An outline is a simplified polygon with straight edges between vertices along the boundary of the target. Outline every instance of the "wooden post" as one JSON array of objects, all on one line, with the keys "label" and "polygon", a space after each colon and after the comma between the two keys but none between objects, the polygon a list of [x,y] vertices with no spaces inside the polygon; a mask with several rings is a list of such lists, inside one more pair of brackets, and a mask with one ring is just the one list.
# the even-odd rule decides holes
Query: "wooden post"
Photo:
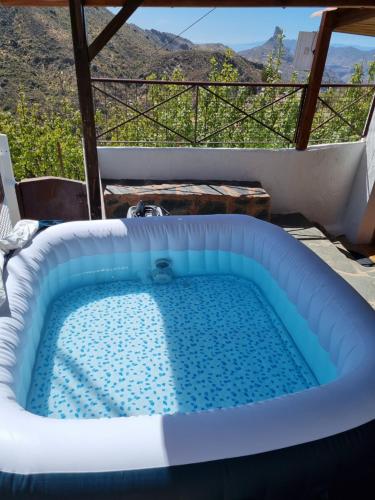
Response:
[{"label": "wooden post", "polygon": [[69,0],[74,55],[80,110],[82,119],[84,152],[85,156],[85,166],[89,213],[90,219],[102,219],[101,191],[101,183],[99,171],[97,148],[95,120],[91,82],[90,67],[84,16],[84,10],[81,0]]},{"label": "wooden post", "polygon": [[96,56],[109,41],[113,36],[125,23],[129,18],[142,3],[143,0],[127,0],[125,6],[117,13],[103,30],[96,38],[91,44],[88,48],[89,58],[90,62]]},{"label": "wooden post", "polygon": [[336,15],[336,11],[328,11],[323,13],[316,44],[312,66],[305,98],[302,106],[297,133],[296,150],[305,150],[308,145],[314,116],[315,112],[326,61],[331,37],[334,26],[334,22]]}]

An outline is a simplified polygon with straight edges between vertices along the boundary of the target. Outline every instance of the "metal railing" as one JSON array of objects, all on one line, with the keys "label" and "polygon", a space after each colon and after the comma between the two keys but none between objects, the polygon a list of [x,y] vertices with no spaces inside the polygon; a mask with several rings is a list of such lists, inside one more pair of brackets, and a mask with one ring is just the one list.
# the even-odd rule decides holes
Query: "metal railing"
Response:
[{"label": "metal railing", "polygon": [[[97,136],[99,144],[114,145],[242,147],[272,148],[277,147],[294,147],[301,109],[305,96],[307,84],[293,83],[265,83],[141,80],[100,78],[92,78],[96,110]],[[364,136],[370,108],[373,104],[375,84],[323,84],[321,88],[311,136],[311,143],[356,141]]]}]

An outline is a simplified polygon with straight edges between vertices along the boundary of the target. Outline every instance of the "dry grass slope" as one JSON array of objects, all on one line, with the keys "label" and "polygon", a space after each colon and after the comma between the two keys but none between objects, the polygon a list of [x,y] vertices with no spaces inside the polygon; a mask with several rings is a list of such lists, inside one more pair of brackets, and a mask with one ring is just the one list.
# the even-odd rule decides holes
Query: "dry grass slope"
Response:
[{"label": "dry grass slope", "polygon": [[[67,9],[34,9],[0,8],[0,108],[5,109],[13,109],[20,86],[24,89],[28,99],[42,104],[46,96],[59,94],[63,92],[71,92],[73,99],[75,90],[73,59],[69,14]],[[145,31],[134,25],[129,24],[124,26],[92,63],[92,75],[129,78],[144,77],[154,72],[161,77],[165,72],[169,73],[179,66],[188,79],[206,79],[210,68],[209,60],[214,56],[222,62],[224,53],[221,46],[213,47],[201,47],[187,44],[185,51],[180,49],[185,45],[176,43],[173,47],[163,48],[163,34],[150,36],[150,32]],[[113,16],[108,10],[101,8],[89,8],[86,14],[91,39],[99,33]],[[237,67],[242,80],[252,81],[259,80],[261,65],[250,62],[238,55],[233,55],[231,62]]]}]

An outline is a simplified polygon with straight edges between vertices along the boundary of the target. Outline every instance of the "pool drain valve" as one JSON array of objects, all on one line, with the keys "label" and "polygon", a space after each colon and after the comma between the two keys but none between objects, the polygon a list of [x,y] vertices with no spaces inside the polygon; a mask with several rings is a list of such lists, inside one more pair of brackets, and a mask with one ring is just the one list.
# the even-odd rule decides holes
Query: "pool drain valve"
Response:
[{"label": "pool drain valve", "polygon": [[155,261],[155,267],[152,271],[151,275],[154,282],[158,284],[165,284],[169,283],[173,280],[173,276],[172,263],[170,259],[166,258],[160,258]]}]

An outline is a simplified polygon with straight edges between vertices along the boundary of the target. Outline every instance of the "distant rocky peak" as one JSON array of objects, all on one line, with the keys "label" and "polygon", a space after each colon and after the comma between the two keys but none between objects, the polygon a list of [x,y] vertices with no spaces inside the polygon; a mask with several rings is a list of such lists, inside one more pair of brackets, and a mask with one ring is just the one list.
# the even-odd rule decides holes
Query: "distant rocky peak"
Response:
[{"label": "distant rocky peak", "polygon": [[276,39],[281,35],[283,34],[283,29],[278,26],[276,26],[272,38]]}]

